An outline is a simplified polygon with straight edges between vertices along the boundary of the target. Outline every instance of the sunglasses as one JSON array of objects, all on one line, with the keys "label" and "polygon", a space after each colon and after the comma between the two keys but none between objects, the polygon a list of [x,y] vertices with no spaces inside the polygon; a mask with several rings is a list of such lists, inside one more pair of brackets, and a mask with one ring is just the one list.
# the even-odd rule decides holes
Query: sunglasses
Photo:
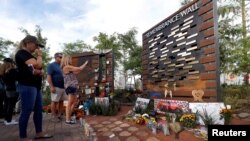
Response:
[{"label": "sunglasses", "polygon": [[61,59],[62,59],[62,56],[56,56]]}]

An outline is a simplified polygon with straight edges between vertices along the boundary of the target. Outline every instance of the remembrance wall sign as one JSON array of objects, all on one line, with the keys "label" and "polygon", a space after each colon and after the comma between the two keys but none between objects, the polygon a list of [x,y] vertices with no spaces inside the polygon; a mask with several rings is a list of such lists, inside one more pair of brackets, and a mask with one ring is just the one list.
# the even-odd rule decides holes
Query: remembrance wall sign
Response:
[{"label": "remembrance wall sign", "polygon": [[143,88],[144,92],[155,91],[161,92],[164,98],[164,90],[166,93],[166,85],[168,86],[168,90],[172,92],[173,99],[193,101],[194,90],[199,90],[204,92],[200,100],[203,101],[220,101],[218,94],[219,78],[219,55],[217,31],[217,15],[216,0],[194,0],[193,2],[185,6],[158,24],[147,31],[143,35],[143,54],[142,58],[143,62],[142,64],[143,72],[142,76],[143,80]]}]

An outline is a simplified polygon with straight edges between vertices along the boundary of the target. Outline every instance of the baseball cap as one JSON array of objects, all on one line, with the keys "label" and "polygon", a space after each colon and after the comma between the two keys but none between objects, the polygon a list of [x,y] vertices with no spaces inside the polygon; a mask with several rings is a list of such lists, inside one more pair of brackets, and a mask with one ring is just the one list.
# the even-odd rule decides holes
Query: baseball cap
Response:
[{"label": "baseball cap", "polygon": [[58,52],[54,54],[54,57],[62,57],[64,55],[62,53]]},{"label": "baseball cap", "polygon": [[23,40],[24,43],[28,43],[31,42],[37,44],[39,47],[44,48],[45,46],[40,43],[39,43],[38,39],[34,36],[30,35],[27,35]]}]

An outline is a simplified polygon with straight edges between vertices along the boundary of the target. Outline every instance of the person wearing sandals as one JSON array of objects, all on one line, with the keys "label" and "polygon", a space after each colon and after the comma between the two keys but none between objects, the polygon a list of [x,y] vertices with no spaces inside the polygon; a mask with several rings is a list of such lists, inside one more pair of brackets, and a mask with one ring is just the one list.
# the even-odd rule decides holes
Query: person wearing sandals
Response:
[{"label": "person wearing sandals", "polygon": [[77,74],[81,72],[85,67],[87,65],[88,61],[85,62],[85,63],[78,67],[73,66],[72,64],[72,60],[71,56],[67,55],[63,55],[62,61],[61,62],[61,66],[63,73],[64,81],[64,85],[65,91],[68,96],[68,102],[66,108],[66,119],[65,123],[68,124],[75,124],[75,121],[71,120],[71,116],[75,103],[77,99],[77,92],[78,86],[79,88],[78,81],[76,75]]},{"label": "person wearing sandals", "polygon": [[42,57],[43,53],[40,48],[45,47],[40,44],[38,40],[35,36],[28,35],[19,43],[19,49],[15,55],[15,60],[18,70],[18,91],[20,96],[21,104],[21,111],[19,121],[19,134],[21,141],[28,141],[27,135],[27,131],[28,123],[31,113],[33,112],[33,119],[35,127],[35,131],[36,133],[34,139],[47,139],[53,137],[53,136],[47,133],[43,132],[42,127],[42,122],[43,118],[42,111],[42,98],[41,89],[43,72],[42,67]]}]

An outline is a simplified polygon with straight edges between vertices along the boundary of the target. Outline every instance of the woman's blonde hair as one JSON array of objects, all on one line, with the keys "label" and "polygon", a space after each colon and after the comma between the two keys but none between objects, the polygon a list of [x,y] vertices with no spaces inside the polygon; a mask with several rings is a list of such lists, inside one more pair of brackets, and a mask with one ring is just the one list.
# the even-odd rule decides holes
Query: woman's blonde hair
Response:
[{"label": "woman's blonde hair", "polygon": [[68,55],[64,54],[61,61],[61,68],[65,67],[63,66],[71,65],[71,61],[72,59],[70,55]]},{"label": "woman's blonde hair", "polygon": [[24,42],[25,41],[21,40],[17,48],[17,51],[22,49],[26,47]]}]

